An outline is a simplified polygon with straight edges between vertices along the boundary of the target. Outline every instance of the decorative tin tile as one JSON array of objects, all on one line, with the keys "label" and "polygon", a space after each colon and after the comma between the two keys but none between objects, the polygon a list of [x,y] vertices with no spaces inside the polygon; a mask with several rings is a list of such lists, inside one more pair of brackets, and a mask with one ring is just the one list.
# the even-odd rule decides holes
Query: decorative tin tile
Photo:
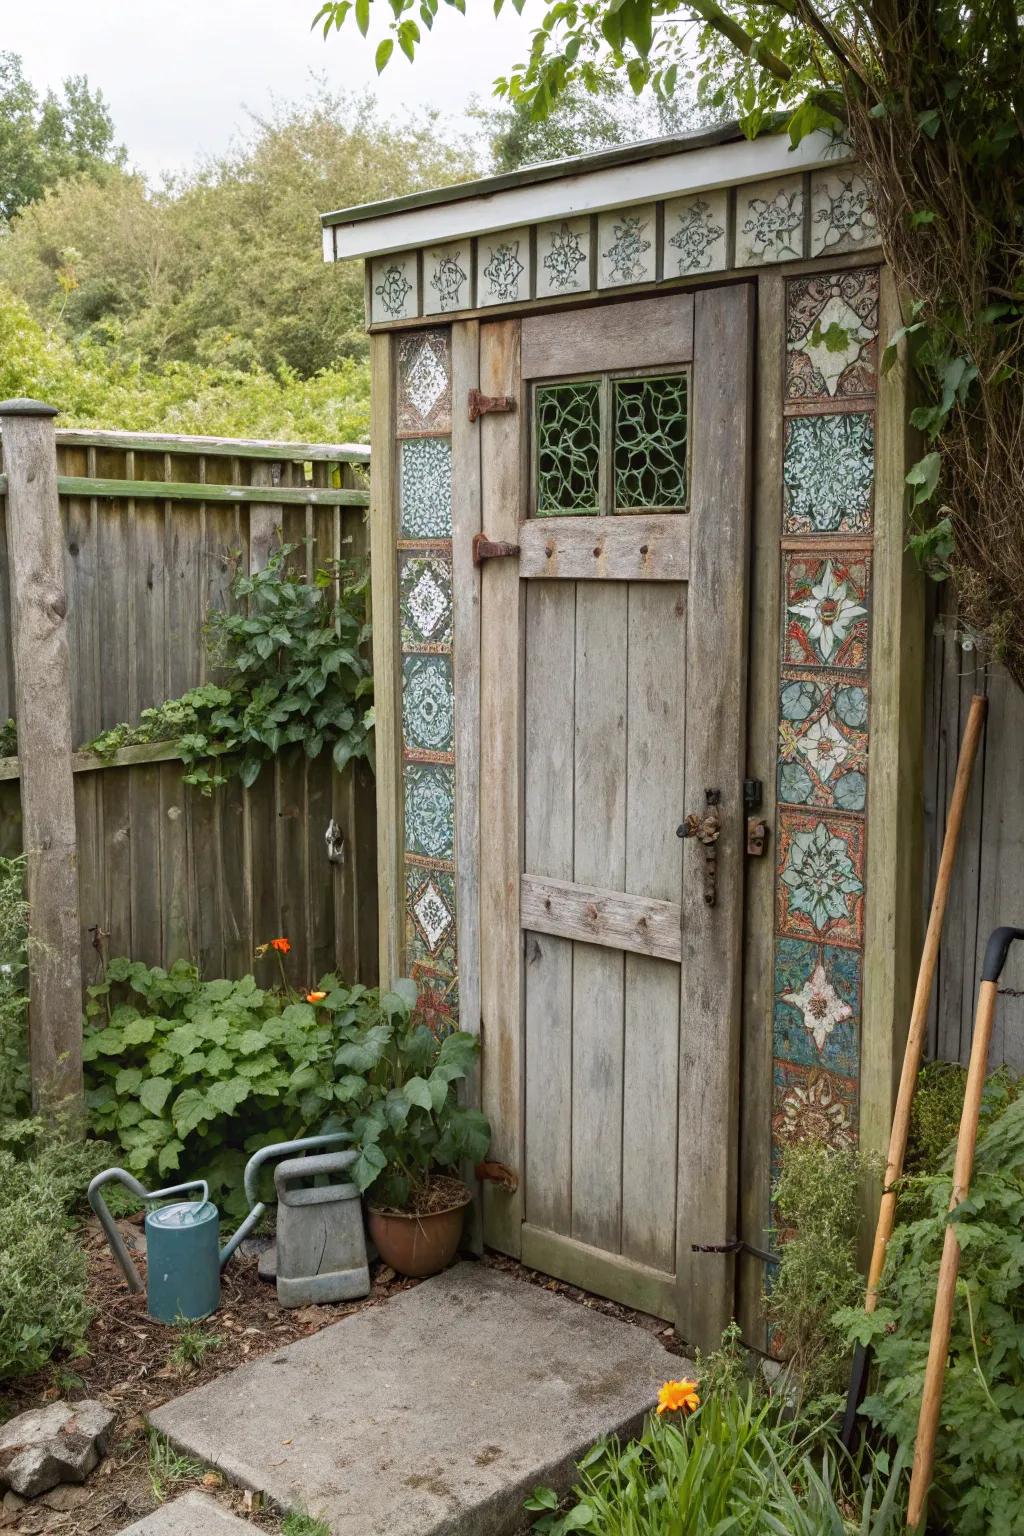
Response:
[{"label": "decorative tin tile", "polygon": [[868,698],[866,687],[848,683],[822,683],[806,678],[789,679],[783,678],[780,695],[778,790],[780,803],[824,806],[851,812],[863,812],[866,802]]},{"label": "decorative tin tile", "polygon": [[683,276],[725,269],[728,264],[728,191],[720,190],[673,200],[665,203],[662,270],[665,277]]},{"label": "decorative tin tile", "polygon": [[870,557],[862,553],[818,555],[801,552],[784,555],[785,603],[783,638],[783,660],[786,664],[866,671],[868,655],[868,621]]},{"label": "decorative tin tile", "polygon": [[406,852],[423,858],[451,863],[454,858],[454,768],[450,765],[408,762],[404,766],[404,788],[405,846]]},{"label": "decorative tin tile", "polygon": [[653,280],[656,275],[656,211],[654,203],[621,211],[601,214],[598,221],[598,288],[605,289]]},{"label": "decorative tin tile", "polygon": [[828,253],[852,251],[877,245],[879,240],[876,216],[869,184],[863,173],[852,168],[812,174],[810,206],[810,240],[812,257]]},{"label": "decorative tin tile", "polygon": [[404,744],[407,751],[423,757],[445,760],[454,750],[454,699],[452,662],[448,656],[418,654],[403,657],[402,703]]},{"label": "decorative tin tile", "polygon": [[530,297],[530,231],[529,226],[492,235],[479,236],[477,243],[477,303],[481,306],[510,303],[526,300]]},{"label": "decorative tin tile", "polygon": [[879,270],[862,269],[791,279],[787,284],[787,356],[786,401],[822,401],[874,394],[876,386],[879,301]]},{"label": "decorative tin tile", "polygon": [[422,331],[401,337],[397,344],[398,358],[398,395],[397,428],[399,433],[433,432],[442,433],[451,431],[451,386],[448,338],[446,331]]},{"label": "decorative tin tile", "polygon": [[588,291],[592,286],[590,221],[585,218],[564,220],[538,227],[536,237],[536,291],[538,297]]},{"label": "decorative tin tile", "polygon": [[401,621],[401,646],[405,651],[450,651],[452,636],[452,575],[450,558],[440,554],[425,554],[401,552],[399,558],[399,601]]},{"label": "decorative tin tile", "polygon": [[406,871],[406,962],[414,972],[417,966],[428,968],[432,972],[454,977],[456,973],[456,918],[455,879],[452,872],[411,864]]},{"label": "decorative tin tile", "polygon": [[740,188],[737,194],[735,262],[737,266],[758,265],[802,258],[804,237],[804,194],[802,177],[796,176],[754,184]]},{"label": "decorative tin tile", "polygon": [[423,280],[423,309],[426,314],[448,313],[471,307],[472,244],[468,238],[458,242],[430,249],[424,252]]},{"label": "decorative tin tile", "polygon": [[413,1016],[413,1023],[426,1025],[437,1037],[442,1039],[459,1028],[459,993],[457,980],[453,977],[436,974],[420,962],[411,967],[412,978],[417,984],[418,994]]},{"label": "decorative tin tile", "polygon": [[833,943],[858,946],[862,943],[864,824],[862,819],[843,820],[818,813],[780,809],[778,839],[777,930],[780,936],[826,939]]},{"label": "decorative tin tile", "polygon": [[773,1028],[773,1053],[778,1060],[810,1066],[825,1065],[846,1078],[855,1078],[859,1072],[859,1030],[862,988],[862,958],[857,950],[793,939],[779,939],[775,948],[775,1008]]},{"label": "decorative tin tile", "polygon": [[784,489],[783,533],[838,533],[862,534],[871,530],[872,522],[874,470],[874,426],[871,414],[856,412],[837,414],[797,416],[786,420],[783,473]]},{"label": "decorative tin tile", "polygon": [[400,445],[400,529],[402,537],[408,539],[450,539],[452,530],[451,444],[447,438],[404,439]]},{"label": "decorative tin tile", "polygon": [[774,1070],[772,1133],[777,1147],[808,1141],[820,1142],[837,1149],[855,1146],[857,1137],[857,1091],[855,1082],[821,1067],[807,1067],[776,1060]]},{"label": "decorative tin tile", "polygon": [[419,314],[419,285],[417,252],[410,252],[375,258],[371,265],[371,320],[378,323],[414,317]]}]

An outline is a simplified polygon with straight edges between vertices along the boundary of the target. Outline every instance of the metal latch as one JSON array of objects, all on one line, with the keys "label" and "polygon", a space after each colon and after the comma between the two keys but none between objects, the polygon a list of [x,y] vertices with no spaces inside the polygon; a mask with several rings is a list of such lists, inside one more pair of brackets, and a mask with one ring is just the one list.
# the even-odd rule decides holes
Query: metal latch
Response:
[{"label": "metal latch", "polygon": [[760,857],[765,853],[768,834],[768,826],[766,821],[763,817],[751,816],[746,819],[746,851],[749,856]]},{"label": "metal latch", "polygon": [[491,541],[483,532],[475,534],[472,541],[472,558],[475,566],[481,565],[485,560],[520,555],[520,545],[502,541]]},{"label": "metal latch", "polygon": [[677,829],[677,835],[681,838],[694,838],[703,845],[705,855],[703,889],[705,903],[710,906],[715,905],[717,897],[717,844],[722,826],[720,809],[721,791],[708,787],[705,791],[706,810],[703,817],[691,812]]},{"label": "metal latch", "polygon": [[477,421],[483,414],[498,413],[505,413],[513,411],[515,407],[514,397],[508,395],[498,396],[489,396],[484,394],[476,388],[471,388],[468,393],[468,416],[471,423]]},{"label": "metal latch", "polygon": [[778,1265],[780,1256],[759,1248],[738,1237],[734,1237],[725,1243],[717,1244],[691,1244],[691,1251],[698,1254],[720,1254],[747,1253],[768,1265]]}]

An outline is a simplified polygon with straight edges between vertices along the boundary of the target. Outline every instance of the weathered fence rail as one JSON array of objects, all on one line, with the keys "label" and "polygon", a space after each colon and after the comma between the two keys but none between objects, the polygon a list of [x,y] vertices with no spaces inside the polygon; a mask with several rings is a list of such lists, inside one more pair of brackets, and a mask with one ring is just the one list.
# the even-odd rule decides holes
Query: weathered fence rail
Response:
[{"label": "weathered fence rail", "polygon": [[[126,747],[107,760],[77,749],[100,733],[206,680],[207,661],[201,628],[208,610],[228,605],[233,575],[262,566],[278,538],[304,547],[307,570],[326,557],[366,556],[366,448],[56,429],[60,596],[49,629],[67,634],[68,682],[70,730],[32,732],[15,701],[15,635],[29,632],[11,619],[20,606],[39,607],[33,563],[18,572],[15,491],[12,462],[3,464],[4,515],[0,521],[0,721],[16,716],[20,758],[0,759],[0,852],[29,854],[31,882],[41,856],[24,814],[35,787],[44,795],[58,759],[73,782],[73,855],[77,869],[77,950],[85,985],[94,979],[101,963],[98,947],[157,965],[190,956],[209,975],[236,975],[252,968],[254,945],[282,933],[291,939],[290,973],[299,985],[336,966],[348,977],[375,980],[377,944],[374,794],[372,776],[363,763],[337,774],[326,751],[312,763],[296,748],[267,765],[249,791],[234,781],[208,798],[184,785],[172,743]],[[342,859],[329,862],[324,833],[333,817],[343,833]],[[12,451],[25,419],[2,417],[2,430]],[[49,999],[35,988],[32,1010],[54,1016]],[[29,676],[39,676],[31,647],[19,653]],[[65,976],[71,972],[67,933],[61,942]],[[43,911],[37,920],[47,926],[51,951],[54,916]]]}]

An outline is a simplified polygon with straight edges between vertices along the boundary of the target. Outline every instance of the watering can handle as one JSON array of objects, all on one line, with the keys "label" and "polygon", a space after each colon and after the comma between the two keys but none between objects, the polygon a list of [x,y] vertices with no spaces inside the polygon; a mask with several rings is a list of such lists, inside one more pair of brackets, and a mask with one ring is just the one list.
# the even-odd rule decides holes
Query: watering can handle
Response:
[{"label": "watering can handle", "polygon": [[256,1177],[263,1162],[295,1152],[301,1152],[354,1140],[350,1132],[334,1132],[266,1146],[257,1150],[250,1158],[245,1168],[243,1182],[250,1211],[220,1253],[220,1264],[222,1268],[259,1221],[266,1209],[265,1203],[256,1201]]},{"label": "watering can handle", "polygon": [[102,1186],[114,1180],[120,1181],[136,1196],[146,1201],[150,1201],[198,1189],[202,1191],[202,1203],[210,1197],[206,1180],[195,1180],[151,1192],[126,1171],[118,1167],[112,1167],[96,1175],[88,1187],[88,1199],[102,1226],[110,1246],[124,1273],[130,1290],[137,1293],[143,1291],[143,1284],[101,1193]]}]

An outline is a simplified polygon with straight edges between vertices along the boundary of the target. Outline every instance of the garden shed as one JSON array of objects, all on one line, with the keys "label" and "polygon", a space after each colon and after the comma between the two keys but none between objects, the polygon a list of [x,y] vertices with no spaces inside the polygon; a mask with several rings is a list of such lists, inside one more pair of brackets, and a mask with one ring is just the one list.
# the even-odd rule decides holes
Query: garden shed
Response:
[{"label": "garden shed", "polygon": [[484,1239],[527,1264],[675,1322],[685,1338],[708,1345],[735,1311],[755,1330],[768,1245],[771,1167],[780,1146],[811,1128],[832,1143],[885,1145],[918,954],[921,910],[925,608],[923,584],[905,550],[906,382],[902,360],[880,371],[879,345],[899,324],[894,286],[880,258],[868,186],[843,143],[817,132],[799,144],[718,128],[323,216],[326,260],[364,259],[373,384],[371,525],[376,675],[381,976],[412,973],[433,1018],[482,1034],[481,1097],[516,1187],[486,1186]]}]

